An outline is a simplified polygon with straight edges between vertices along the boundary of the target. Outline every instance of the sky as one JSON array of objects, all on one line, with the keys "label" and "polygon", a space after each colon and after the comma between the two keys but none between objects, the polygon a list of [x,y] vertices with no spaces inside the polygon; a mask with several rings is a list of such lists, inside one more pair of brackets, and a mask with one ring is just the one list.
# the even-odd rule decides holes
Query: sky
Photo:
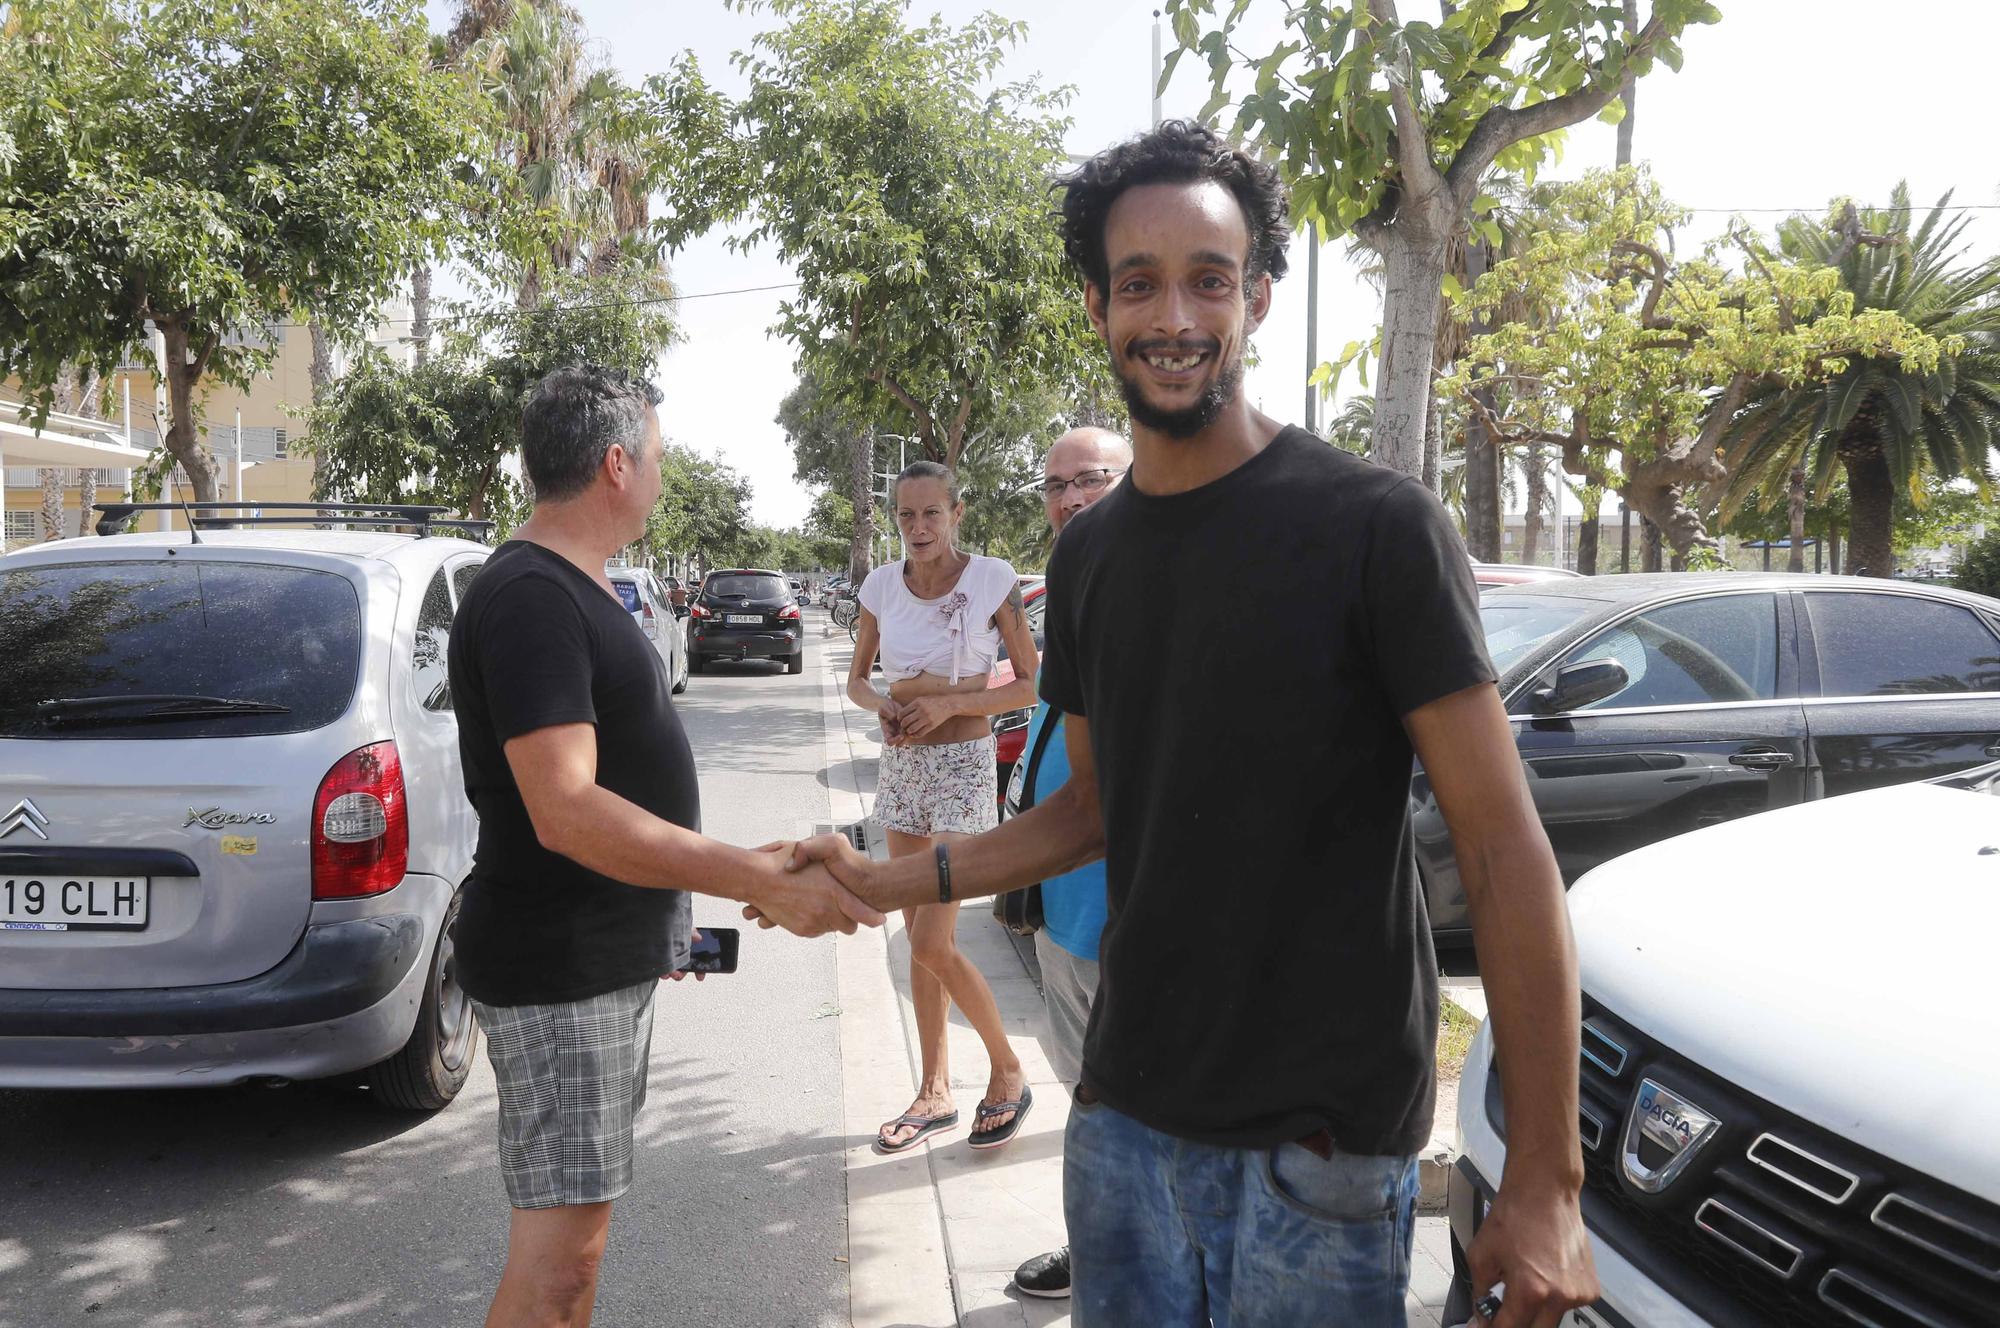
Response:
[{"label": "sky", "polygon": [[[1701,211],[1676,240],[1691,248],[1726,229],[1735,211],[1766,230],[1791,210],[1818,212],[1836,195],[1877,204],[1904,178],[1921,205],[1955,189],[1954,204],[1980,205],[1966,236],[1979,258],[2000,250],[2000,157],[1989,131],[1994,49],[2000,49],[2000,0],[1719,0],[1724,22],[1688,33],[1682,73],[1659,67],[1639,85],[1634,154],[1650,165],[1670,199]],[[791,450],[773,417],[794,380],[790,344],[769,334],[783,291],[712,294],[785,283],[791,274],[769,248],[732,254],[718,232],[693,243],[673,258],[684,340],[660,361],[663,430],[676,441],[721,458],[751,479],[755,520],[784,527],[803,520],[813,495],[793,480]],[[910,14],[961,23],[988,9],[1029,25],[1003,74],[1075,86],[1069,147],[1091,153],[1149,127],[1152,0],[914,0]],[[731,95],[743,90],[728,58],[774,21],[768,15],[738,13],[715,0],[575,0],[599,55],[633,83],[666,69],[682,50],[693,51],[711,81]],[[1268,321],[1253,340],[1259,361],[1246,375],[1246,389],[1265,413],[1302,422],[1306,406],[1306,240],[1300,236]],[[1380,305],[1337,239],[1322,250],[1318,343],[1321,359],[1374,334]],[[1594,121],[1572,131],[1554,178],[1613,163],[1615,131]],[[1165,116],[1193,116],[1208,98],[1205,65],[1187,60],[1161,99]],[[1240,46],[1260,53],[1274,47],[1287,0],[1254,0]],[[1402,0],[1403,19],[1436,18],[1435,0]],[[450,4],[429,0],[434,25],[442,26]]]}]

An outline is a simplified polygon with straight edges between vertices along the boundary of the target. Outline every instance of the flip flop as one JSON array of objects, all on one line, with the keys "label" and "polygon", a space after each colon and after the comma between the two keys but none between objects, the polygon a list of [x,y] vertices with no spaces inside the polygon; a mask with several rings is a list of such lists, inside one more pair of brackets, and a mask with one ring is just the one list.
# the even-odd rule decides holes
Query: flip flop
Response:
[{"label": "flip flop", "polygon": [[[1002,1146],[1016,1136],[1028,1115],[1033,1103],[1032,1089],[1024,1084],[1021,1097],[1017,1100],[978,1105],[974,1131],[968,1136],[968,1144],[975,1149],[987,1149]],[[1010,1112],[1014,1113],[1011,1120],[998,1128],[982,1133],[978,1128],[978,1123]]]},{"label": "flip flop", "polygon": [[[912,1148],[929,1136],[955,1127],[959,1119],[958,1111],[954,1110],[939,1116],[926,1116],[915,1113],[906,1113],[895,1121],[880,1128],[875,1143],[875,1151],[885,1155],[896,1154]],[[889,1143],[882,1137],[886,1132],[904,1126],[918,1126],[917,1131],[907,1139],[894,1145]]]}]

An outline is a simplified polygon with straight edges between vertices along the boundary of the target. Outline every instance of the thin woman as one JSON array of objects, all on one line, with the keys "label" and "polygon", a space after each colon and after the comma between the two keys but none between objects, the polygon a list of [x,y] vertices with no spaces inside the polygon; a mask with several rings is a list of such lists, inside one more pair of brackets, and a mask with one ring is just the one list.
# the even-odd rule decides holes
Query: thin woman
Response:
[{"label": "thin woman", "polygon": [[[996,755],[989,716],[1032,705],[1038,659],[1015,572],[1005,561],[961,552],[954,543],[965,510],[954,474],[941,464],[925,461],[911,464],[898,478],[891,495],[907,557],[871,572],[859,592],[860,613],[847,694],[856,705],[879,714],[884,740],[874,814],[894,857],[918,854],[991,828],[997,823]],[[949,1006],[956,1003],[985,1044],[992,1072],[968,1140],[975,1149],[1000,1146],[1017,1135],[1033,1098],[1005,1032],[993,995],[979,971],[956,947],[957,901],[904,910],[912,955],[911,983],[921,1045],[922,1077],[917,1097],[905,1115],[880,1127],[877,1148],[897,1153],[959,1123],[946,1060]],[[1003,639],[1015,671],[1015,681],[994,689],[987,685]],[[870,680],[878,653],[891,690],[885,695]]]}]

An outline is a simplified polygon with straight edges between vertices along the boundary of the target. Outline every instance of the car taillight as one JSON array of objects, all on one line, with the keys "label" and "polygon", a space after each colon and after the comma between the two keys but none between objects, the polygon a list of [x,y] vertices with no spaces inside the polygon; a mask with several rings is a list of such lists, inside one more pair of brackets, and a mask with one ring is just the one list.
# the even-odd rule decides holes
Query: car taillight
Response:
[{"label": "car taillight", "polygon": [[311,832],[312,898],[318,900],[362,897],[383,893],[397,886],[408,872],[408,837],[406,790],[395,742],[387,741],[369,745],[344,756],[324,777],[316,794]]},{"label": "car taillight", "polygon": [[794,604],[785,607],[776,615],[781,619],[788,619],[795,620],[800,619],[801,615],[798,607]]},{"label": "car taillight", "polygon": [[691,606],[691,616],[698,619],[705,618],[711,616],[709,611],[697,602]]}]

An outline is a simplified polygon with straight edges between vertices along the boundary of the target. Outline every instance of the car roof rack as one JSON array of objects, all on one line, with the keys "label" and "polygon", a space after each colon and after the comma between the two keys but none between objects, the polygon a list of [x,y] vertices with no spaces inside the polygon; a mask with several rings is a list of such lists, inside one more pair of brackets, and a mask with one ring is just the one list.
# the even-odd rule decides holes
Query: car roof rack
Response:
[{"label": "car roof rack", "polygon": [[445,517],[448,507],[404,504],[317,502],[264,502],[248,500],[240,502],[201,502],[101,503],[96,506],[102,516],[96,528],[99,535],[121,534],[138,513],[150,511],[181,512],[195,529],[290,525],[307,526],[338,525],[376,529],[410,527],[421,537],[436,531],[467,532],[483,542],[492,534],[493,521]]}]

